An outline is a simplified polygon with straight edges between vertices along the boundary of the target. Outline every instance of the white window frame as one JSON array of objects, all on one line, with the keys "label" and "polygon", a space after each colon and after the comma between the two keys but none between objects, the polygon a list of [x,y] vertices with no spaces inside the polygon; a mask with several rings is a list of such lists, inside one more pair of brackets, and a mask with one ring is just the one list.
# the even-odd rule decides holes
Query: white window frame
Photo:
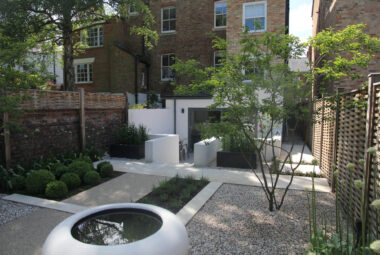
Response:
[{"label": "white window frame", "polygon": [[[102,26],[95,26],[88,29],[87,30],[87,34],[86,36],[81,33],[81,37],[82,43],[85,43],[89,48],[93,48],[102,47],[104,46],[104,27]],[[93,46],[88,45],[88,31],[89,29],[93,29],[96,28],[97,30],[97,45]],[[102,44],[100,44],[100,33],[99,31],[101,27],[103,30],[103,37]]]},{"label": "white window frame", "polygon": [[163,30],[163,26],[164,22],[163,15],[164,10],[169,9],[169,20],[168,18],[169,24],[171,20],[175,20],[176,25],[177,27],[177,14],[176,12],[176,17],[175,19],[171,19],[170,16],[170,9],[176,9],[176,6],[169,6],[167,7],[161,8],[161,33],[174,33],[177,31],[175,30],[171,30],[165,31]]},{"label": "white window frame", "polygon": [[[160,57],[161,61],[160,59],[161,63],[161,81],[173,81],[176,79],[174,78],[163,78],[163,57],[167,55],[174,55],[175,58],[175,53],[167,53],[165,54],[161,54],[161,59]],[[169,66],[168,66],[169,68],[171,67]]]},{"label": "white window frame", "polygon": [[[75,80],[75,84],[88,84],[93,83],[93,76],[94,72],[93,65],[95,58],[86,58],[82,59],[74,59],[73,65],[74,63]],[[87,81],[83,81],[79,82],[78,80],[77,71],[77,66],[79,65],[83,65],[86,64],[87,66]],[[92,80],[90,80],[90,65],[92,65]]]},{"label": "white window frame", "polygon": [[260,5],[264,4],[265,14],[265,25],[264,29],[249,31],[247,32],[252,33],[256,33],[265,32],[267,29],[267,1],[261,1],[259,2],[252,2],[244,3],[243,6],[243,12],[242,19],[243,29],[244,31],[246,27],[245,23],[246,19],[245,14],[246,6]]},{"label": "white window frame", "polygon": [[217,54],[218,54],[223,51],[219,50],[216,50],[218,51],[214,51],[214,58],[213,59],[214,67],[219,67],[224,65],[222,64],[217,64],[216,62],[216,58]]},{"label": "white window frame", "polygon": [[225,3],[226,5],[226,20],[227,18],[227,12],[228,14],[227,6],[227,2],[225,1],[215,1],[214,4],[214,27],[215,29],[219,29],[226,28],[227,26],[227,22],[225,26],[216,26],[216,5],[219,3]]}]

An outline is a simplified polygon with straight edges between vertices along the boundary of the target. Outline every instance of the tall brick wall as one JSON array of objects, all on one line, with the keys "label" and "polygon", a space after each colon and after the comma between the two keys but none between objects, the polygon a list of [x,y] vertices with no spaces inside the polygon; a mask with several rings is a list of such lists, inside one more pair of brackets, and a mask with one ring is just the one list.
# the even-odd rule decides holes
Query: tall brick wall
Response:
[{"label": "tall brick wall", "polygon": [[[368,25],[364,31],[372,36],[380,37],[380,28],[379,24],[380,16],[380,0],[338,0],[328,1],[314,0],[313,19],[313,35],[324,29],[331,27],[335,28],[337,30],[342,30],[348,25],[363,23]],[[357,71],[364,77],[362,79],[354,81],[347,79],[343,79],[334,83],[329,87],[329,91],[333,93],[338,87],[342,87],[347,91],[354,89],[360,89],[362,85],[367,83],[367,76],[369,73],[380,72],[380,54],[377,54],[375,58],[371,62],[368,69],[363,70],[361,69]],[[314,62],[318,56],[314,51],[313,56]]]},{"label": "tall brick wall", "polygon": [[[44,158],[69,151],[78,151],[80,148],[80,142],[81,136],[80,129],[79,100],[78,93],[74,92],[63,92],[27,91],[33,95],[37,94],[37,96],[32,98],[22,106],[25,112],[18,120],[19,131],[11,130],[11,135],[10,139],[12,164],[26,163],[44,157]],[[116,131],[125,120],[125,97],[121,95],[109,94],[94,94],[86,93],[85,98],[85,112],[86,144],[96,148],[100,151],[105,152],[110,144],[115,142],[114,137]],[[1,134],[0,139],[0,164],[4,162],[4,138]]]},{"label": "tall brick wall", "polygon": [[[238,43],[241,38],[241,34],[243,30],[243,4],[250,2],[260,2],[263,0],[228,0],[228,11],[227,40],[230,42],[228,50],[234,53],[238,53],[240,49],[239,43]],[[286,27],[286,0],[267,0],[267,27],[266,31],[271,32],[278,32],[282,28]],[[253,33],[252,36],[260,36],[261,33]]]}]

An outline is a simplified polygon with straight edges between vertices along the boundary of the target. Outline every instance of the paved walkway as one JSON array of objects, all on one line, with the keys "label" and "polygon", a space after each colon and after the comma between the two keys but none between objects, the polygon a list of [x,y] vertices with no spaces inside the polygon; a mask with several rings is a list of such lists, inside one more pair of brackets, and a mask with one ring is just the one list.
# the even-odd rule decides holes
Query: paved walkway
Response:
[{"label": "paved walkway", "polygon": [[[258,178],[253,174],[255,173],[224,169],[226,170],[205,167],[203,168],[197,168],[190,164],[185,163],[181,164],[164,164],[146,163],[140,160],[134,160],[111,158],[113,159],[106,159],[111,162],[116,170],[121,172],[172,177],[178,174],[178,175],[182,177],[191,175],[196,178],[207,177],[210,181],[215,182],[235,184],[255,186],[261,186],[259,179],[259,177],[262,181],[262,176],[260,173]],[[312,184],[312,178],[295,176],[290,189],[297,190],[303,190],[307,189],[311,190]],[[324,178],[315,178],[315,188],[317,192],[330,192],[330,188],[326,179]],[[285,188],[288,184],[291,176],[287,175],[281,175],[278,181],[277,188]],[[267,174],[267,179],[270,180],[269,174]]]}]

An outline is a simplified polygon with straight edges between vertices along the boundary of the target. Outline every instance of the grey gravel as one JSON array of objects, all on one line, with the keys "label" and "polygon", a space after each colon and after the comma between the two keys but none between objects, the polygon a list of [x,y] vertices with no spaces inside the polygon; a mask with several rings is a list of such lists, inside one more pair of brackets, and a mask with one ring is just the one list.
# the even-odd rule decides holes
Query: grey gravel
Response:
[{"label": "grey gravel", "polygon": [[1,225],[14,220],[22,216],[24,216],[33,212],[37,210],[39,208],[38,207],[27,205],[21,203],[17,203],[9,201],[3,200],[2,198],[8,195],[4,194],[1,194],[0,192],[0,225]]},{"label": "grey gravel", "polygon": [[[191,246],[191,255],[212,254],[304,254],[306,248],[309,240],[308,213],[308,206],[306,191],[299,191],[289,190],[283,206],[280,211],[269,212],[268,208],[268,204],[263,191],[260,187],[256,187],[227,184],[223,184],[220,188],[187,225]],[[334,199],[333,194],[327,193],[317,193],[318,213],[319,216],[326,215],[332,224],[335,218]]]}]

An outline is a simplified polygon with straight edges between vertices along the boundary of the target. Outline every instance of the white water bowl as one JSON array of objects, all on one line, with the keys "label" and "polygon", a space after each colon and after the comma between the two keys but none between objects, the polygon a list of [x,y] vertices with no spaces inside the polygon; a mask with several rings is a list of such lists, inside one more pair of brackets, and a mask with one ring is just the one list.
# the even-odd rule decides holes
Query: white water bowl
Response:
[{"label": "white water bowl", "polygon": [[[189,241],[186,229],[180,220],[174,214],[167,210],[156,206],[137,203],[122,203],[118,204],[111,204],[89,209],[73,215],[62,222],[53,229],[44,243],[42,251],[42,255],[99,255],[117,255],[121,254],[142,255],[187,255],[189,248]],[[78,240],[73,237],[72,232],[73,227],[84,220],[95,215],[101,215],[111,211],[130,212],[137,211],[143,214],[153,216],[161,221],[162,225],[156,232],[145,238],[137,241],[124,244],[100,245],[89,244]]]}]

